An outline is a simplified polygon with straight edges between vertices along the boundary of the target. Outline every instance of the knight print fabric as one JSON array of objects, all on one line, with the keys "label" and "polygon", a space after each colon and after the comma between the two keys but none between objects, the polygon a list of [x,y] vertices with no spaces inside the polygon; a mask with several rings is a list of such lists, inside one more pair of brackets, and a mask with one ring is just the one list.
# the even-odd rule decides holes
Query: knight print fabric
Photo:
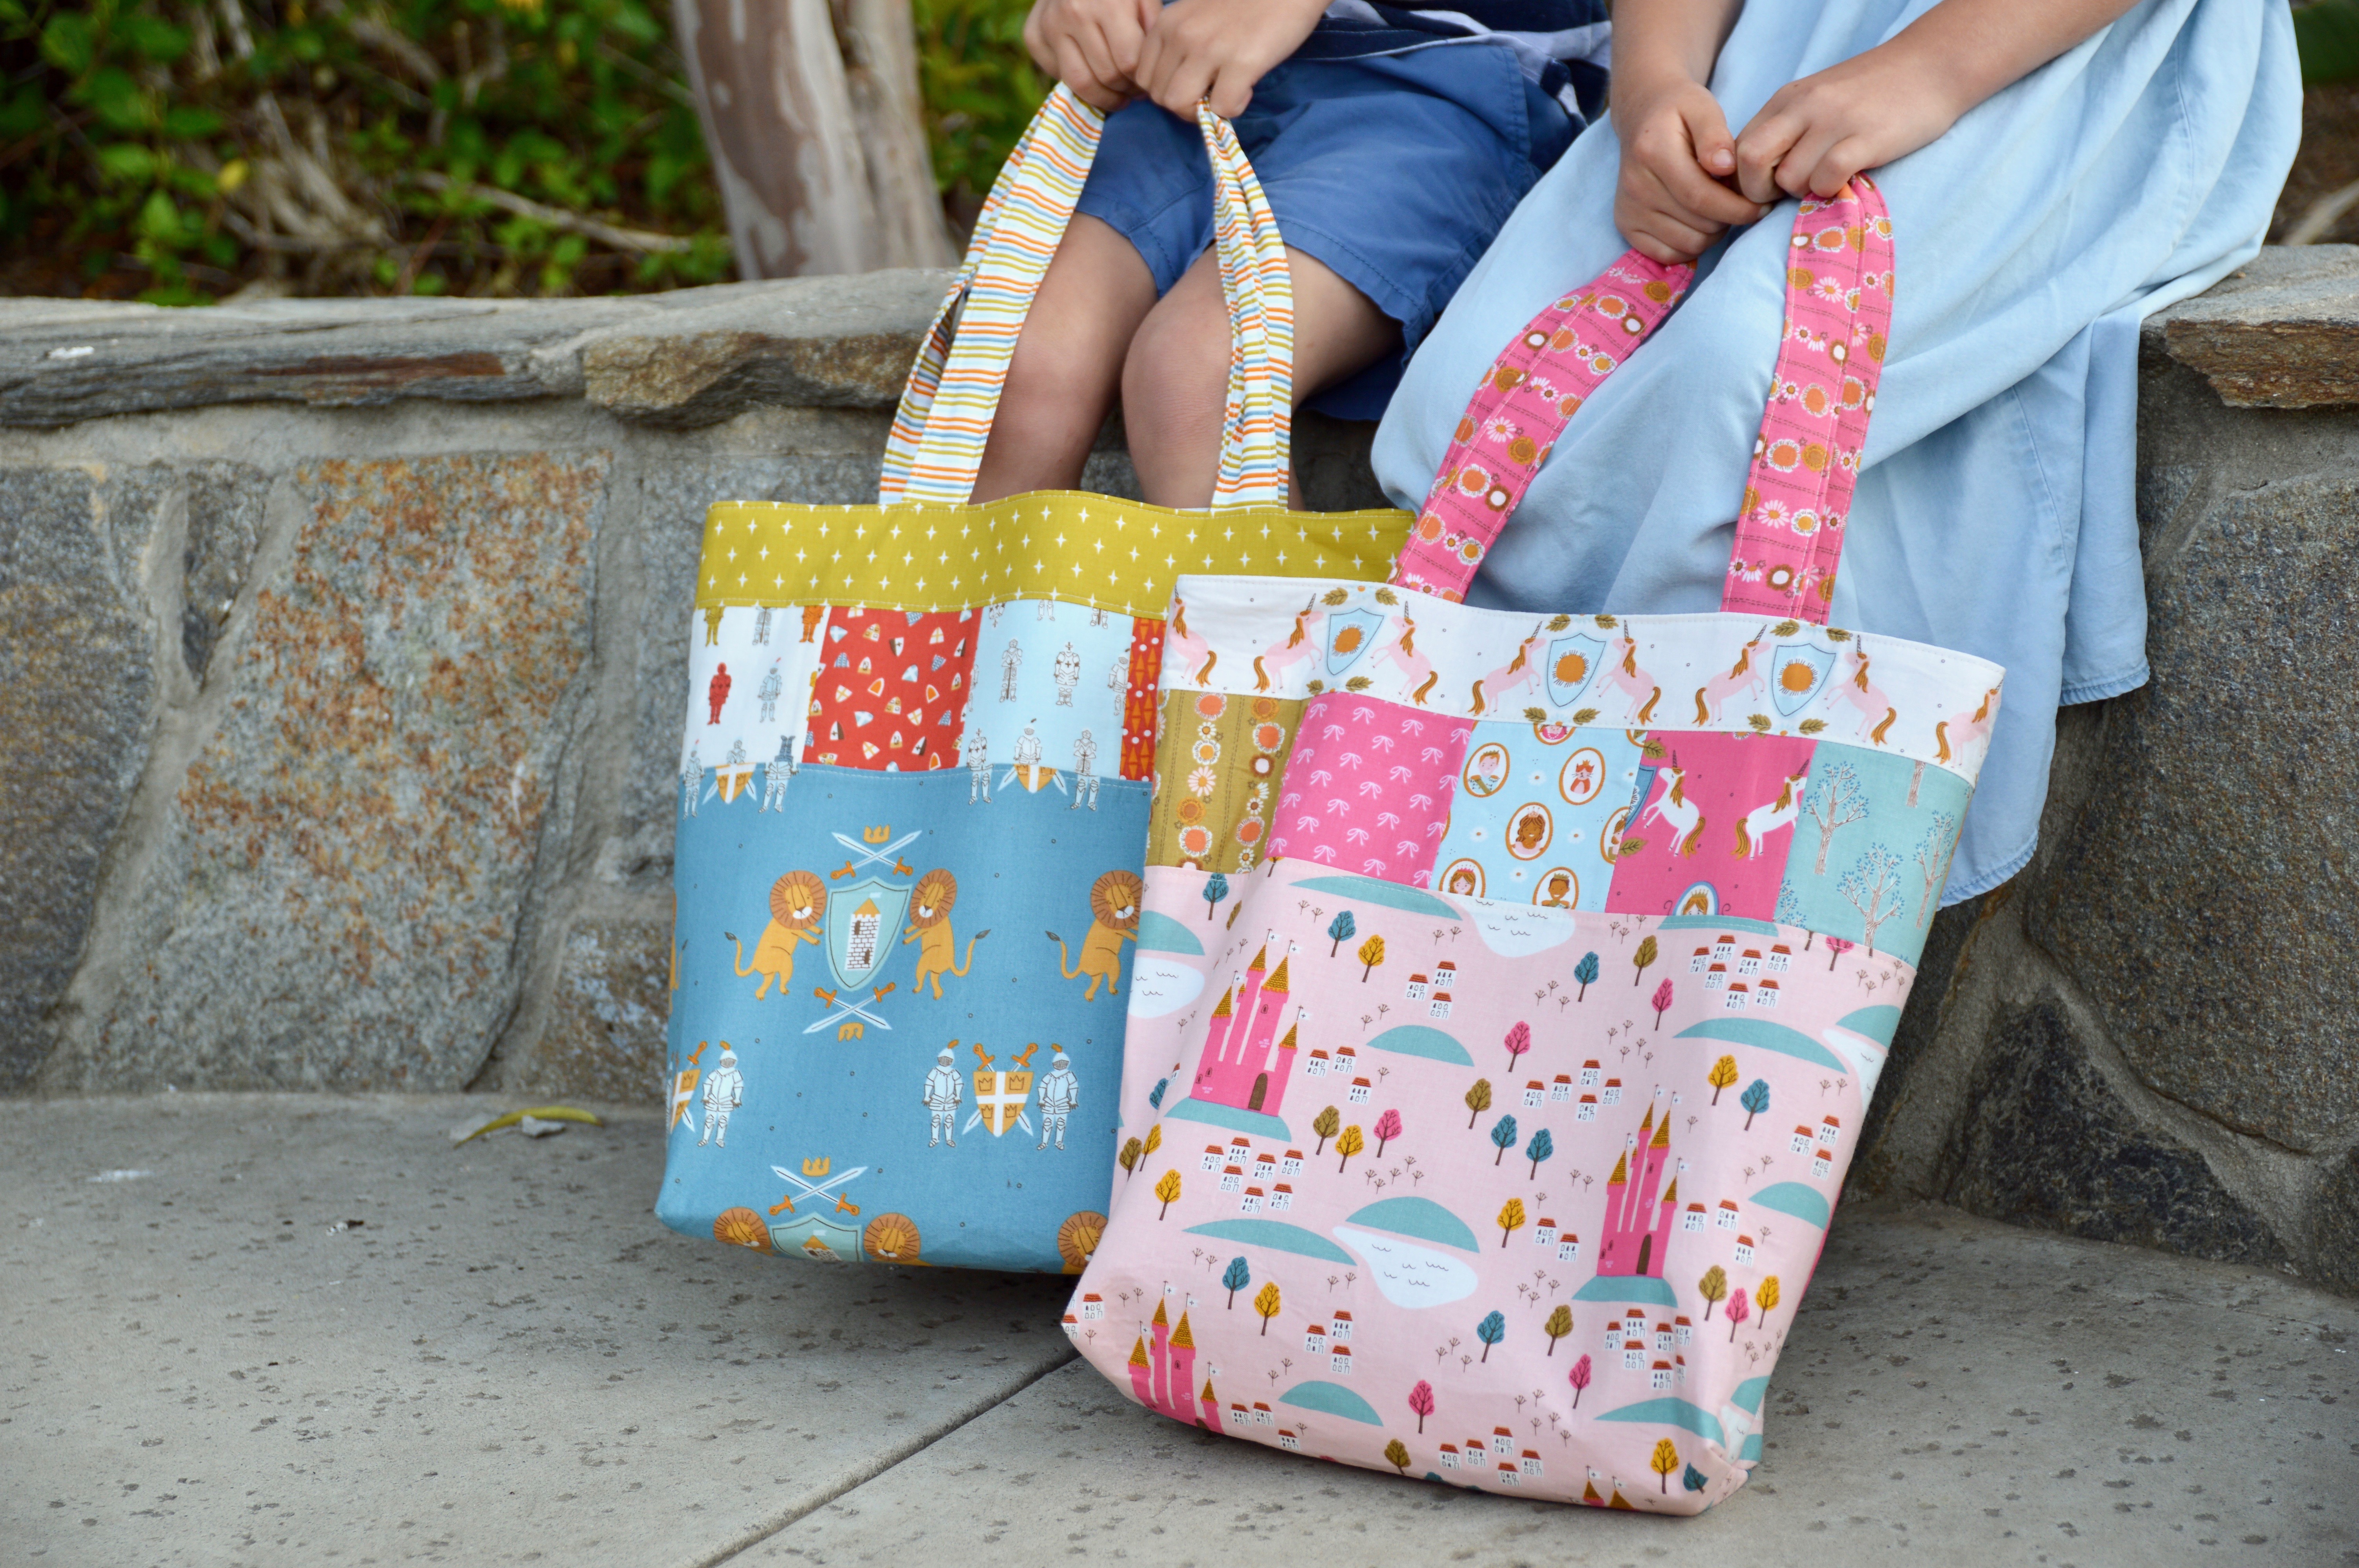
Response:
[{"label": "knight print fabric", "polygon": [[[1459,602],[1476,563],[1588,389],[1639,347],[1687,280],[1635,254],[1537,317],[1483,381],[1390,585],[1181,579],[1161,670],[1165,741],[1192,721],[1218,749],[1201,773],[1158,773],[1127,1033],[1112,1217],[1065,1322],[1084,1357],[1137,1400],[1176,1420],[1280,1448],[1476,1489],[1645,1511],[1695,1513],[1735,1491],[1759,1457],[1766,1387],[1805,1291],[1936,905],[1999,701],[2001,668],[1953,652],[1823,626],[1891,299],[1888,223],[1867,184],[1798,208],[1780,369],[1737,518],[1723,611],[1688,616],[1510,615]],[[1293,736],[1265,752],[1221,726],[1240,704]],[[1185,828],[1260,821],[1266,836],[1252,855]]]}]

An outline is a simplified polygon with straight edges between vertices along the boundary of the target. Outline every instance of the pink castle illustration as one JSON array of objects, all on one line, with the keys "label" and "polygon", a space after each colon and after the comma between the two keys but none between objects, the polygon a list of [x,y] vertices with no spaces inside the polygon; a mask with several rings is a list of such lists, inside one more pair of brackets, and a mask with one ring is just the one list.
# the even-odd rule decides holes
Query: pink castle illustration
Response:
[{"label": "pink castle illustration", "polygon": [[1298,1052],[1298,1026],[1305,1010],[1296,1009],[1281,1040],[1277,1032],[1289,998],[1288,958],[1282,957],[1274,973],[1267,971],[1266,943],[1244,974],[1238,977],[1215,1007],[1190,1092],[1192,1099],[1276,1116],[1279,1113]]},{"label": "pink castle illustration", "polygon": [[1630,1138],[1609,1179],[1603,1240],[1597,1268],[1600,1277],[1647,1276],[1660,1279],[1666,1265],[1665,1250],[1678,1209],[1676,1176],[1665,1186],[1662,1179],[1670,1162],[1669,1117],[1658,1124],[1651,1106],[1636,1137]]},{"label": "pink castle illustration", "polygon": [[1203,1413],[1201,1420],[1190,1401],[1196,1349],[1187,1315],[1184,1310],[1176,1331],[1171,1328],[1164,1303],[1159,1302],[1150,1326],[1152,1349],[1146,1336],[1139,1336],[1127,1364],[1135,1397],[1143,1406],[1187,1424],[1201,1425],[1216,1433],[1220,1428],[1217,1400],[1209,1376],[1204,1383],[1200,1401]]}]

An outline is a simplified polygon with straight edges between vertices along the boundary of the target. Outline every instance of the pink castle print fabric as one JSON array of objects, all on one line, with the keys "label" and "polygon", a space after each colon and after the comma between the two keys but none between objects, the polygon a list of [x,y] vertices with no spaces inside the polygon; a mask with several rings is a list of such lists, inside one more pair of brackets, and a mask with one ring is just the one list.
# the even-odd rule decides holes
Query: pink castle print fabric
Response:
[{"label": "pink castle print fabric", "polygon": [[1126,1039],[1110,1221],[1064,1323],[1086,1358],[1144,1405],[1172,1419],[1293,1452],[1476,1489],[1645,1511],[1696,1513],[1737,1489],[1759,1457],[1767,1385],[1805,1291],[1910,983],[1998,704],[2003,671],[1980,659],[1821,625],[1891,297],[1889,224],[1865,183],[1831,202],[1800,203],[1780,372],[1745,498],[1723,611],[1709,615],[1522,617],[1468,609],[1456,597],[1564,417],[1675,300],[1684,278],[1635,258],[1543,314],[1487,379],[1391,585],[1182,578],[1161,663],[1166,710],[1250,701],[1300,719],[1263,759],[1277,780],[1266,858],[1196,854],[1180,830],[1224,790],[1225,756],[1198,773],[1158,768]]}]

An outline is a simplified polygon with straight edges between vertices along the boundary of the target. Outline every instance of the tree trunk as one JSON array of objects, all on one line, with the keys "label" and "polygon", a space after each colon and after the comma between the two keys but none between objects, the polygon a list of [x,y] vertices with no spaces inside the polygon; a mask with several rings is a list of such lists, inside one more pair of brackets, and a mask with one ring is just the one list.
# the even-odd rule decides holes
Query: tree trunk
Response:
[{"label": "tree trunk", "polygon": [[724,202],[739,275],[747,279],[951,265],[956,259],[933,179],[919,102],[914,34],[908,0],[673,0],[675,22]]}]

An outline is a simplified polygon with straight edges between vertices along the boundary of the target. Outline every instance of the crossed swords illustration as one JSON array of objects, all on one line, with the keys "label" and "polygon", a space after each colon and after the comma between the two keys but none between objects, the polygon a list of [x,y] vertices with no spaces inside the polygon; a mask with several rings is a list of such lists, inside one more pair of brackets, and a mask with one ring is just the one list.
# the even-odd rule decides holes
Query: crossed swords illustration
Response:
[{"label": "crossed swords illustration", "polygon": [[866,1167],[860,1167],[815,1184],[783,1168],[773,1165],[774,1173],[794,1185],[799,1191],[784,1198],[768,1211],[773,1217],[784,1212],[795,1212],[795,1199],[799,1196],[807,1201],[832,1200],[835,1213],[847,1213],[856,1217],[861,1212],[860,1206],[836,1189],[864,1173]]},{"label": "crossed swords illustration", "polygon": [[831,835],[858,857],[858,860],[848,860],[842,869],[830,874],[831,880],[839,880],[851,875],[869,863],[880,864],[892,873],[906,876],[913,874],[913,869],[898,860],[897,852],[922,836],[923,829],[911,832],[880,849],[856,840],[840,832]]},{"label": "crossed swords illustration", "polygon": [[[910,832],[879,849],[837,831],[831,836],[858,857],[830,875],[832,880],[841,880],[874,862],[890,872],[905,876],[913,874],[911,868],[898,860],[898,851],[923,835],[921,830]],[[802,1032],[808,1035],[833,1025],[832,1010],[839,1006],[873,1026],[890,1033],[892,1025],[883,1018],[841,993],[814,986],[813,990],[827,1011]],[[897,989],[897,981],[872,989],[872,1003]]]}]

